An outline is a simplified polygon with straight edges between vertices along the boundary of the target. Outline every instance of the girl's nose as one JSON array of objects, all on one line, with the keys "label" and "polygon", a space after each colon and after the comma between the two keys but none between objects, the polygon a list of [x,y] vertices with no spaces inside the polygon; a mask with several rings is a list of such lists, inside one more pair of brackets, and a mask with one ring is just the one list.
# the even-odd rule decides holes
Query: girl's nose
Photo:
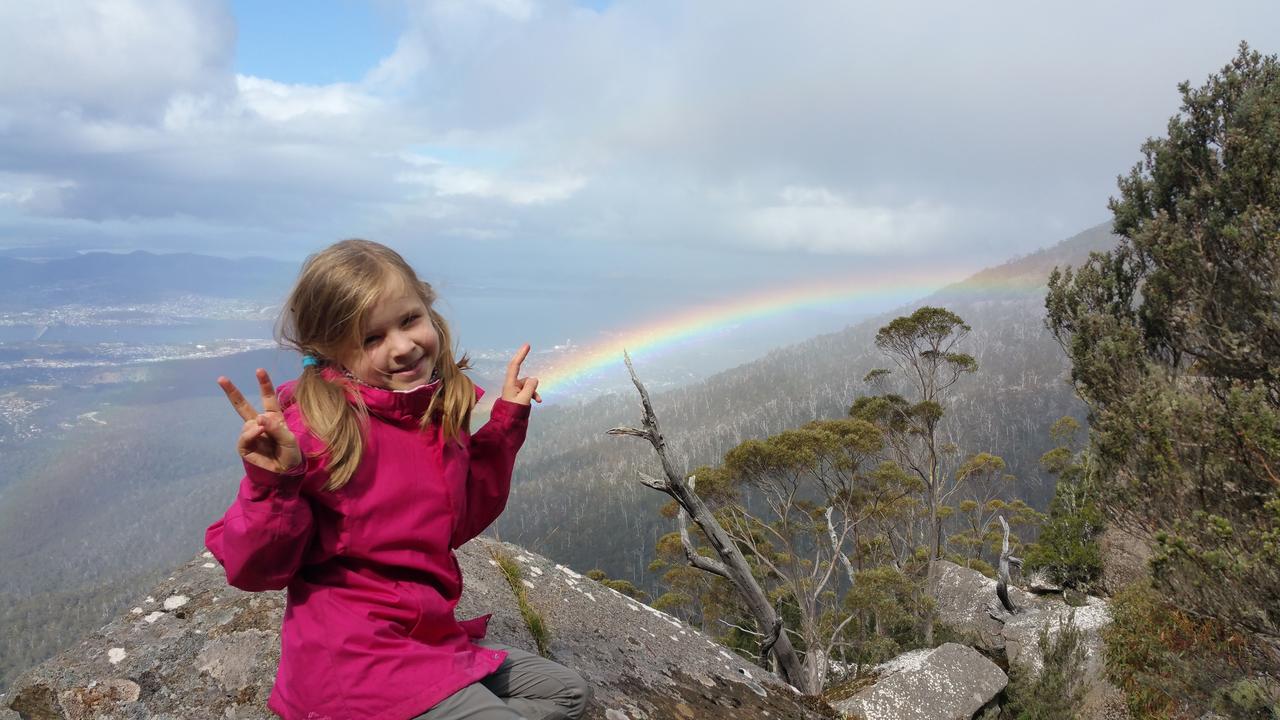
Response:
[{"label": "girl's nose", "polygon": [[396,332],[391,334],[391,347],[394,358],[398,360],[407,359],[411,357],[414,353],[415,344],[411,338],[405,333]]}]

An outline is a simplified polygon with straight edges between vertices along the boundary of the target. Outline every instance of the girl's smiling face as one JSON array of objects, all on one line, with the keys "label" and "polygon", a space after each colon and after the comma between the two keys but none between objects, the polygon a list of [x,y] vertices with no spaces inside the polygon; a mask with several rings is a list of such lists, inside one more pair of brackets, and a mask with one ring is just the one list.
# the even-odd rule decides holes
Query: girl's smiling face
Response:
[{"label": "girl's smiling face", "polygon": [[352,348],[340,360],[349,372],[366,384],[394,390],[408,390],[430,383],[439,349],[439,335],[420,296],[402,278],[392,276],[364,319],[358,347]]}]

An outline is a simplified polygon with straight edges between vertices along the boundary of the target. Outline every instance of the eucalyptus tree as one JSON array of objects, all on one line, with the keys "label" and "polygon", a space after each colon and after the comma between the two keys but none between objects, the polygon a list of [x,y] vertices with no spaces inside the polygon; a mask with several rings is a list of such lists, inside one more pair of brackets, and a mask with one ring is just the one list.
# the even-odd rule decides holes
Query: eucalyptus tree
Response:
[{"label": "eucalyptus tree", "polygon": [[961,498],[952,516],[957,529],[948,535],[945,545],[957,548],[947,556],[957,563],[990,575],[996,570],[983,556],[984,551],[989,551],[993,557],[998,554],[1002,541],[1002,532],[998,518],[1004,516],[1011,525],[1027,527],[1040,525],[1043,516],[1012,494],[1015,477],[1005,472],[1006,464],[1001,457],[985,452],[981,452],[969,457],[954,473]]},{"label": "eucalyptus tree", "polygon": [[[883,429],[894,460],[922,483],[927,517],[927,547],[930,575],[935,561],[942,557],[944,505],[960,486],[952,471],[957,449],[944,441],[941,431],[945,398],[961,376],[977,371],[977,362],[972,356],[956,350],[971,329],[960,317],[946,309],[926,306],[918,309],[910,315],[896,318],[877,332],[875,343],[898,368],[897,379],[911,389],[911,399],[895,394],[859,398],[850,410],[852,417],[877,421]],[[875,369],[866,375],[867,382],[884,387],[894,374],[889,369]]]},{"label": "eucalyptus tree", "polygon": [[[643,484],[672,496],[685,560],[694,568],[729,582],[739,603],[725,601],[714,594],[725,585],[700,580],[674,568],[667,575],[679,584],[679,595],[663,596],[663,604],[742,611],[754,627],[735,626],[735,630],[755,635],[761,656],[771,656],[780,675],[798,689],[811,695],[822,691],[832,656],[854,616],[840,602],[856,574],[845,552],[859,553],[866,545],[857,541],[859,531],[868,529],[904,497],[919,490],[912,478],[893,466],[882,466],[876,458],[883,449],[883,432],[872,423],[855,418],[816,421],[762,440],[747,440],[726,454],[722,465],[699,468],[689,476],[673,467],[646,391],[631,370],[644,407],[644,428],[614,428],[610,433],[643,437],[655,447],[664,468],[664,478],[641,477]],[[661,545],[669,562],[675,539],[665,537]],[[692,519],[702,533],[695,537],[688,532],[686,518]]]},{"label": "eucalyptus tree", "polygon": [[854,616],[843,608],[841,597],[856,580],[850,555],[864,552],[864,539],[876,523],[884,522],[898,500],[916,490],[909,476],[880,467],[876,459],[883,445],[882,432],[872,424],[860,419],[817,420],[762,440],[748,440],[727,453],[721,466],[698,470],[698,483],[710,485],[713,509],[724,528],[749,558],[776,598],[794,611],[796,643],[805,650],[804,669],[814,687],[825,683],[830,659]]},{"label": "eucalyptus tree", "polygon": [[[977,371],[977,361],[959,348],[972,329],[958,315],[944,308],[925,306],[880,328],[874,342],[897,369],[880,368],[870,371],[863,380],[881,392],[856,399],[848,415],[877,424],[884,434],[887,458],[912,477],[921,489],[915,522],[900,525],[893,544],[898,567],[923,559],[927,586],[932,590],[938,560],[947,557],[948,519],[956,530],[955,542],[964,553],[953,558],[974,565],[983,551],[999,537],[994,520],[1012,518],[1015,524],[1029,525],[1038,522],[1038,514],[1019,500],[1011,500],[1013,478],[1004,473],[1004,462],[999,456],[984,452],[967,456],[950,438],[944,423],[949,397],[962,377]],[[932,643],[933,614],[925,619],[925,642]],[[983,561],[980,567],[990,570],[989,564]]]}]

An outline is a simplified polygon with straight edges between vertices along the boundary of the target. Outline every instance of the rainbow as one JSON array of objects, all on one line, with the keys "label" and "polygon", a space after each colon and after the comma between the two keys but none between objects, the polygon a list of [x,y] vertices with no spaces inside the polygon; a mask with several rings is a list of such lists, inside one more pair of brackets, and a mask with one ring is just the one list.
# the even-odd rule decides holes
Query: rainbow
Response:
[{"label": "rainbow", "polygon": [[1039,275],[1009,274],[987,270],[957,285],[956,267],[944,269],[877,277],[857,276],[813,282],[763,291],[747,296],[700,306],[613,334],[588,346],[571,348],[552,364],[543,366],[533,358],[526,365],[528,373],[539,377],[539,392],[545,396],[558,388],[588,379],[608,369],[623,367],[623,349],[635,357],[673,348],[682,342],[726,329],[732,326],[802,309],[855,303],[870,311],[879,311],[922,298],[946,286],[949,292],[983,294],[1026,291],[1045,283]]}]

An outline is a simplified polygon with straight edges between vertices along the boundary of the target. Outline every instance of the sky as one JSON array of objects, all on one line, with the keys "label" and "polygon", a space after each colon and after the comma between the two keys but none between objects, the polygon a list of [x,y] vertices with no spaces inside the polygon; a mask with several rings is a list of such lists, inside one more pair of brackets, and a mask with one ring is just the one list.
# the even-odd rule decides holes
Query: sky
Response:
[{"label": "sky", "polygon": [[233,0],[45,0],[0,6],[0,246],[175,251],[296,260],[342,237],[370,237],[404,251],[428,279],[466,290],[561,292],[586,305],[625,293],[632,305],[704,298],[848,277],[874,277],[914,267],[957,277],[1035,250],[1105,221],[1116,178],[1139,160],[1142,140],[1159,133],[1179,105],[1178,82],[1198,84],[1232,57],[1242,39],[1264,53],[1280,52],[1280,2],[1124,2],[759,2],[752,0],[441,0]]}]

